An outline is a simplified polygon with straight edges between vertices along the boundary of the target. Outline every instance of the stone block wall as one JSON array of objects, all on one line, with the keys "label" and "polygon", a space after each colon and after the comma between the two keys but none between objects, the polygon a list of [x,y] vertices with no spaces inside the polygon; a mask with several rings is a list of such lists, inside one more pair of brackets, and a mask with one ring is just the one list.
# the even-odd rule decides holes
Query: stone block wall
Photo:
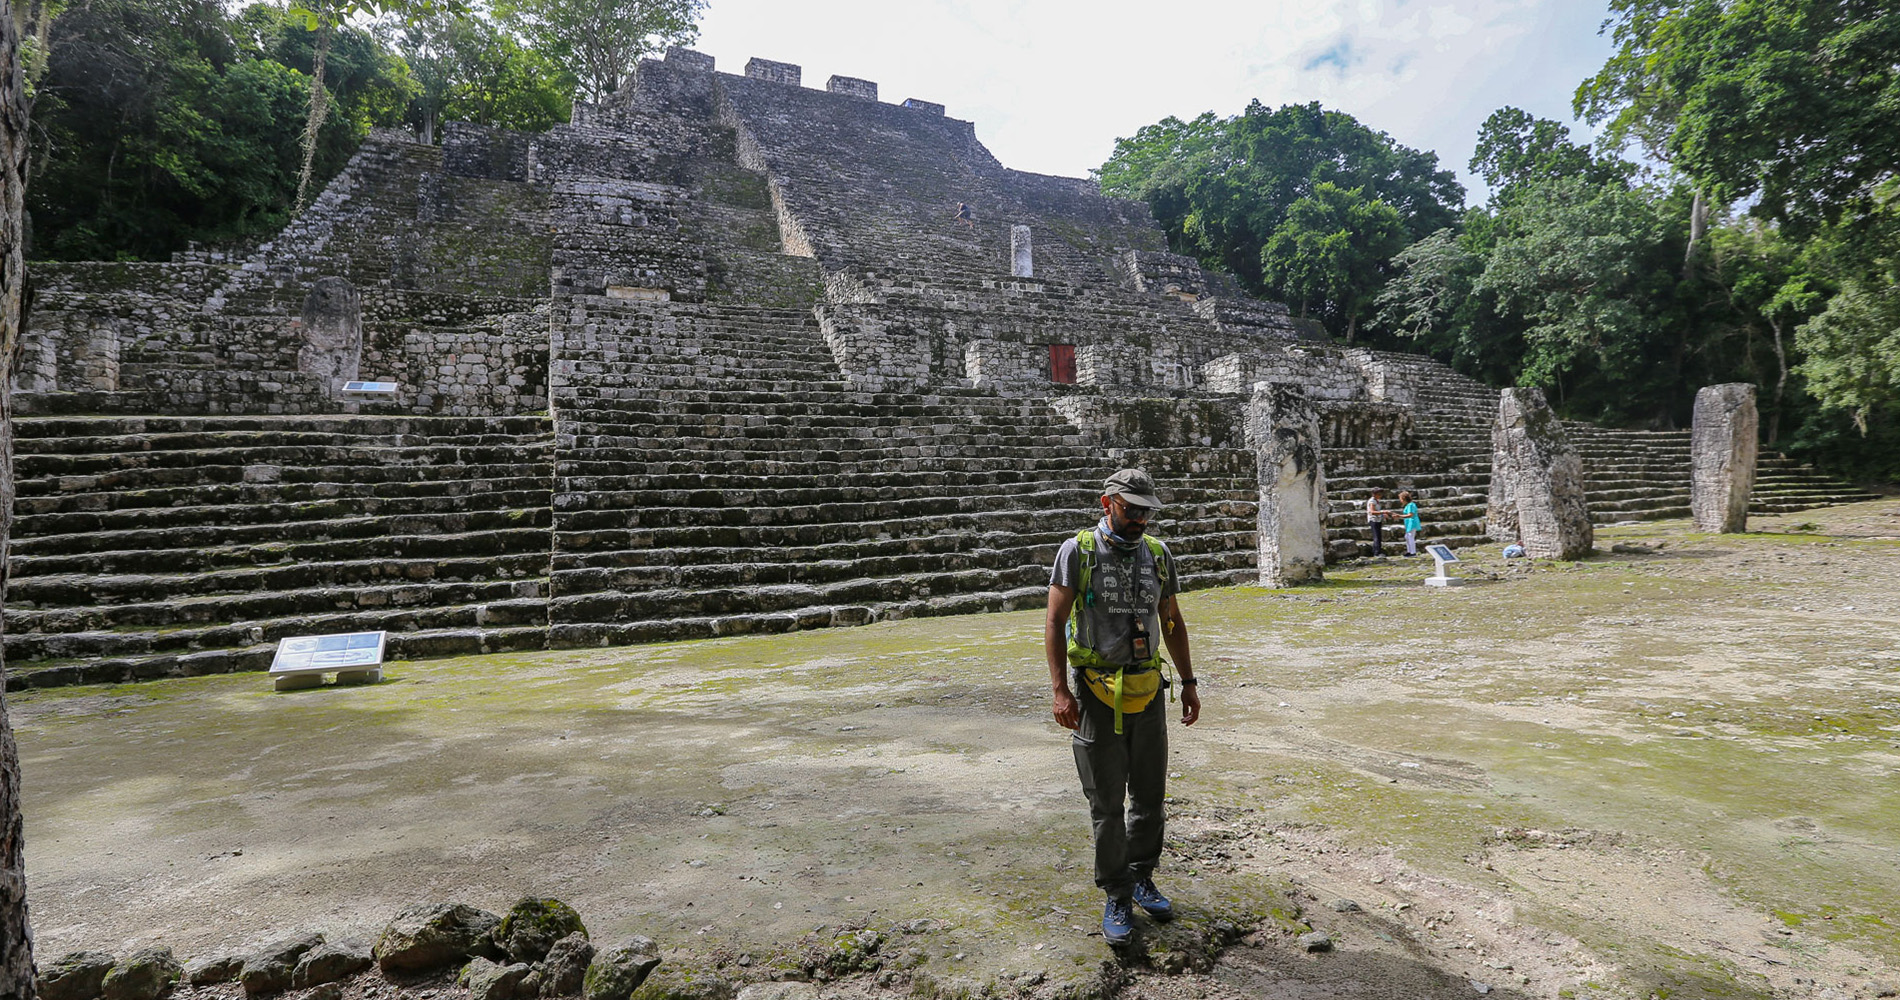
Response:
[{"label": "stone block wall", "polygon": [[1226,394],[1249,395],[1256,383],[1264,382],[1297,386],[1312,400],[1337,402],[1367,400],[1368,394],[1363,371],[1337,350],[1314,347],[1306,349],[1227,354],[1208,362],[1201,367],[1203,385],[1208,391]]},{"label": "stone block wall", "polygon": [[527,134],[499,128],[452,121],[443,125],[442,153],[444,169],[452,175],[501,181],[527,182],[530,178],[530,153],[535,138]]},{"label": "stone block wall", "polygon": [[843,76],[834,75],[828,80],[826,88],[828,92],[841,95],[876,101],[878,97],[878,88],[876,82]]},{"label": "stone block wall", "polygon": [[801,84],[802,70],[799,65],[753,57],[746,63],[745,76],[749,78],[796,87]]}]

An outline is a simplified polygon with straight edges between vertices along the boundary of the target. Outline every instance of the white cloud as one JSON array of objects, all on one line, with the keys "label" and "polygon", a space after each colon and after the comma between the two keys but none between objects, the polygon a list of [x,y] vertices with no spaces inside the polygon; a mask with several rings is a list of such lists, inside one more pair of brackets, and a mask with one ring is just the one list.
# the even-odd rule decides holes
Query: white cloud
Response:
[{"label": "white cloud", "polygon": [[979,136],[1006,166],[1077,176],[1106,159],[1116,139],[1168,115],[1235,114],[1254,97],[1271,106],[1315,100],[1353,115],[1407,145],[1438,151],[1442,164],[1464,176],[1477,128],[1491,111],[1508,104],[1568,122],[1570,93],[1608,56],[1609,44],[1595,34],[1606,7],[1574,0],[1463,0],[1455,4],[1408,0],[1217,0],[1160,6],[1123,0],[881,0],[712,0],[697,48],[718,58],[721,70],[738,73],[752,56],[801,64],[806,85],[820,88],[832,73],[875,80],[886,102],[912,97],[944,103],[950,115],[975,121]]}]

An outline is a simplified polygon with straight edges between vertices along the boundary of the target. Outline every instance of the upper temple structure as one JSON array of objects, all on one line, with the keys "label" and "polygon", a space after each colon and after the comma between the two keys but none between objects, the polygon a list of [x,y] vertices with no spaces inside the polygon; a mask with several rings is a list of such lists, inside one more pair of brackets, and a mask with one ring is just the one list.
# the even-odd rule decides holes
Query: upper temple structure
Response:
[{"label": "upper temple structure", "polygon": [[[937,102],[881,100],[876,82],[833,75],[822,90],[803,85],[799,66],[756,58],[734,75],[698,52],[671,50],[609,104],[576,106],[573,122],[536,135],[450,124],[440,147],[377,131],[314,203],[271,241],[240,252],[182,252],[170,263],[35,264],[37,298],[16,376],[18,495],[5,617],[6,656],[16,686],[264,668],[281,636],[387,629],[392,658],[803,629],[911,616],[1041,606],[1056,545],[1090,523],[1104,476],[1131,464],[1154,474],[1170,506],[1159,523],[1188,587],[1260,580],[1258,451],[1248,443],[1247,409],[1258,385],[1314,413],[1326,559],[1363,554],[1365,489],[1417,491],[1431,540],[1463,545],[1482,539],[1498,392],[1426,358],[1333,344],[1320,329],[1168,249],[1147,205],[1102,196],[1092,181],[1009,170]],[[1689,434],[1569,426],[1595,520],[1688,514]],[[1769,452],[1754,486],[1757,511],[1849,498]]]}]

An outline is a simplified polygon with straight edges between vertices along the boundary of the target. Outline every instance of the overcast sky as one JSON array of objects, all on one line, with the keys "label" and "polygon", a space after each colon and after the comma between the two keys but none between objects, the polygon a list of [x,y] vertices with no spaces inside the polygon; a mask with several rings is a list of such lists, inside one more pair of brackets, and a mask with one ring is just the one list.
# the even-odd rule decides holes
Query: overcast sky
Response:
[{"label": "overcast sky", "polygon": [[1231,116],[1256,97],[1269,106],[1318,100],[1412,147],[1436,151],[1480,202],[1483,188],[1466,170],[1478,126],[1494,109],[1512,104],[1540,116],[1571,123],[1570,101],[1577,84],[1600,68],[1611,48],[1597,30],[1607,13],[1601,0],[1178,0],[1174,3],[1066,0],[711,0],[695,48],[716,58],[718,69],[739,74],[752,56],[802,65],[804,85],[821,89],[832,74],[874,80],[887,103],[913,97],[945,104],[949,115],[974,122],[979,138],[1010,168],[1081,177],[1108,157],[1115,140],[1169,115],[1188,119],[1206,110]]}]

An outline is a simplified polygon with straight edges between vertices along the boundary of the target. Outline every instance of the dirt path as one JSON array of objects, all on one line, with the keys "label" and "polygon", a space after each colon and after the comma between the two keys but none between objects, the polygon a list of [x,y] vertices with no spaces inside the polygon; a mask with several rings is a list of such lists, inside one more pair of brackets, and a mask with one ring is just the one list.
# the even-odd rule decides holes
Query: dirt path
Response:
[{"label": "dirt path", "polygon": [[[1062,734],[1047,718],[1034,614],[967,617],[758,639],[403,664],[378,687],[273,696],[258,675],[19,695],[14,704],[26,778],[31,897],[40,954],[164,943],[190,958],[302,929],[365,937],[404,904],[452,898],[497,910],[528,892],[568,900],[600,938],[647,933],[699,984],[836,973],[824,994],[944,989],[1051,995],[1114,989],[1149,997],[1857,997],[1887,996],[1900,950],[1890,903],[1900,889],[1900,501],[1756,520],[1752,535],[1708,538],[1675,521],[1604,530],[1598,558],[1570,567],[1469,554],[1467,586],[1440,592],[1419,585],[1429,567],[1399,559],[1335,569],[1326,586],[1285,593],[1235,588],[1185,597],[1209,710],[1202,725],[1176,733],[1169,855],[1162,876],[1185,915],[1118,962],[1095,933],[1100,904],[1086,877],[1086,824]],[[1332,951],[1308,953],[1294,942],[1310,928],[1330,934]],[[876,931],[873,956],[848,947],[858,929]]]}]

